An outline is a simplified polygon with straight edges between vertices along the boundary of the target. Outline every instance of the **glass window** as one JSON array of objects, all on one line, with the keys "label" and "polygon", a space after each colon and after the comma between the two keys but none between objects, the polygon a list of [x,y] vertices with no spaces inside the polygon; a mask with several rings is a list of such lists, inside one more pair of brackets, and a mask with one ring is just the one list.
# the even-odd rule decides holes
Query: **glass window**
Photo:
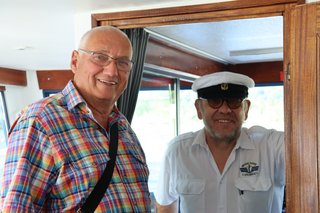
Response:
[{"label": "glass window", "polygon": [[202,120],[198,120],[196,109],[194,103],[197,98],[197,93],[193,91],[192,91],[191,87],[192,83],[183,81],[180,81],[179,103],[179,128],[179,134],[196,131],[202,128],[203,126]]},{"label": "glass window", "polygon": [[284,100],[283,85],[273,86],[258,86],[249,89],[249,95],[248,99],[252,102],[250,108],[247,121],[245,121],[244,126],[246,127],[250,127],[254,125],[259,125],[270,129],[274,129],[284,131]]},{"label": "glass window", "polygon": [[157,177],[164,151],[165,152],[167,144],[176,134],[176,100],[175,83],[174,79],[167,78],[155,75],[144,74],[133,119],[132,122],[132,127],[137,135],[145,152],[148,166],[150,171],[149,182],[149,187],[151,192],[155,191],[158,177]]},{"label": "glass window", "polygon": [[0,91],[0,186],[1,188],[3,170],[4,168],[5,157],[7,144],[7,140],[8,126],[9,126],[7,114],[6,105],[5,100],[4,91]]}]

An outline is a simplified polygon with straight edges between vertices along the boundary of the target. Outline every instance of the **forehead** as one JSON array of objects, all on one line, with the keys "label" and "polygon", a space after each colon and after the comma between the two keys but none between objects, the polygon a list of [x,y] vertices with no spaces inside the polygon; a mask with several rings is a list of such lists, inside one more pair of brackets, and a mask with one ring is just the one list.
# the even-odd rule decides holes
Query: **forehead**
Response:
[{"label": "forehead", "polygon": [[131,56],[132,49],[131,44],[128,38],[121,32],[119,32],[115,30],[104,30],[102,31],[94,31],[90,33],[85,37],[81,46],[88,49],[98,51],[96,50],[102,51],[109,52],[117,54],[118,53]]}]

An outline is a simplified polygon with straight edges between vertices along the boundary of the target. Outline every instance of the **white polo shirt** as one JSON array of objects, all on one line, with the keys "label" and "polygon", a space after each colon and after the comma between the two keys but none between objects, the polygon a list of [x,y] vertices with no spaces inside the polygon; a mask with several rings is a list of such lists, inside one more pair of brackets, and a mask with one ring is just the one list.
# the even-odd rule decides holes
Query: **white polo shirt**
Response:
[{"label": "white polo shirt", "polygon": [[256,126],[249,129],[243,128],[240,136],[226,163],[223,173],[220,173],[216,164],[205,141],[204,130],[184,134],[177,137],[170,142],[160,173],[160,178],[157,191],[155,195],[157,202],[162,205],[168,205],[180,198],[180,209],[181,213],[193,213],[197,212],[206,213],[256,213],[257,211],[263,213],[282,213],[285,179],[284,133],[273,130],[268,130],[262,127]]}]

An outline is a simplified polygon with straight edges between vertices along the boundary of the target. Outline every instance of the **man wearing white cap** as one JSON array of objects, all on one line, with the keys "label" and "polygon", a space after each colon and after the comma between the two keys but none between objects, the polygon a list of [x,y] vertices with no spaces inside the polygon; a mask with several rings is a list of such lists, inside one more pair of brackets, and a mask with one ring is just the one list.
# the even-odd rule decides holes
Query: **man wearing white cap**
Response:
[{"label": "man wearing white cap", "polygon": [[203,120],[204,128],[196,132],[192,132],[180,135],[172,140],[167,150],[162,168],[158,190],[155,194],[157,202],[158,212],[173,212],[192,213],[281,213],[284,194],[285,176],[284,133],[273,130],[269,130],[259,126],[255,126],[248,129],[241,126],[247,118],[250,105],[248,98],[248,88],[254,87],[254,80],[244,75],[228,72],[218,72],[197,78],[191,88],[198,94],[198,98],[195,102],[198,118]]}]

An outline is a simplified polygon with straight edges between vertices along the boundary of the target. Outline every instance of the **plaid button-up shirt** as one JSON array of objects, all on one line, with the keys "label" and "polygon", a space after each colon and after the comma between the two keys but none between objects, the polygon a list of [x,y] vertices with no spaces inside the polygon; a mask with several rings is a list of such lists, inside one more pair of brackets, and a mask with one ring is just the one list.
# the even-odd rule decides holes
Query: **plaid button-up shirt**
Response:
[{"label": "plaid button-up shirt", "polygon": [[[83,204],[102,174],[109,159],[109,133],[96,122],[91,112],[71,81],[62,92],[33,104],[24,110],[16,120],[9,133],[9,140],[0,200],[0,208],[4,212],[74,212]],[[118,121],[119,129],[118,149],[115,168],[109,187],[95,212],[150,212],[150,200],[147,182],[149,173],[146,162],[144,153],[137,138],[125,117],[115,107],[109,118],[109,126]]]}]

